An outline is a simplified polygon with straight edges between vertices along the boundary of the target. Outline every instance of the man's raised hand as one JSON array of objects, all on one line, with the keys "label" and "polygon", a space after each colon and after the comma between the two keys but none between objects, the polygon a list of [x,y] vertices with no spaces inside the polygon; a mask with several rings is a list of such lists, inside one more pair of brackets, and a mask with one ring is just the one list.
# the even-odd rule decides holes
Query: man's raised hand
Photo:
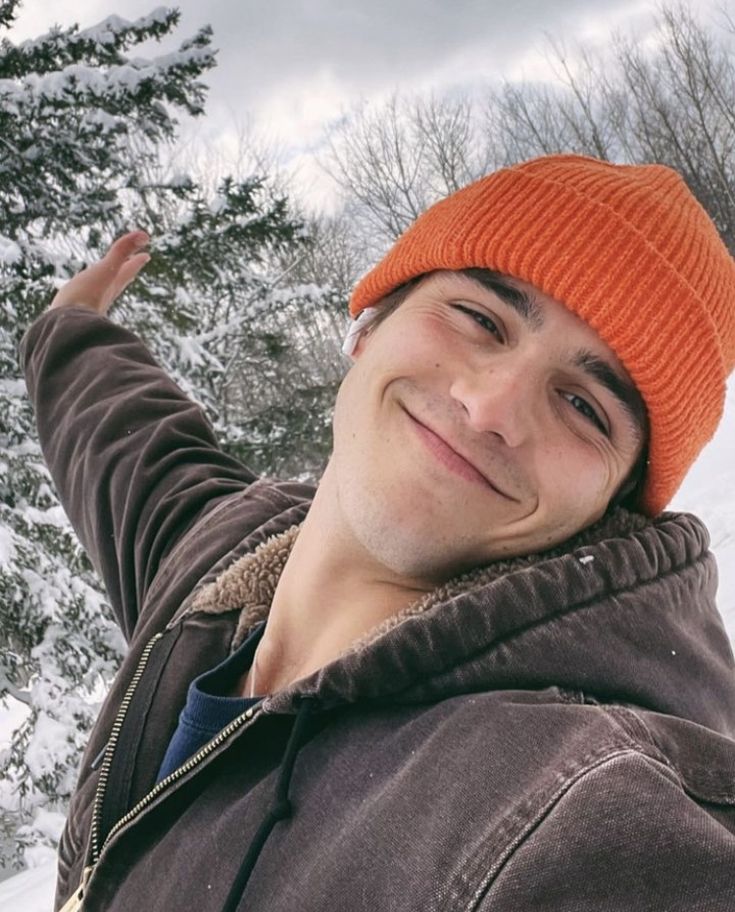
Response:
[{"label": "man's raised hand", "polygon": [[58,291],[48,309],[76,306],[83,306],[105,316],[112,304],[137,275],[140,270],[150,259],[150,255],[142,249],[149,243],[149,237],[144,231],[136,230],[125,234],[114,242],[100,261],[92,264],[76,275]]}]

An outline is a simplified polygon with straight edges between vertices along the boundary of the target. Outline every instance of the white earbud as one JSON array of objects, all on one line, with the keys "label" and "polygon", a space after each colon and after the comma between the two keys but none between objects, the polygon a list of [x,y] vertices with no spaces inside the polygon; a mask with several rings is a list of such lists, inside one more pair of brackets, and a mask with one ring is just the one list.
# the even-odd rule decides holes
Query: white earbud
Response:
[{"label": "white earbud", "polygon": [[370,323],[374,320],[380,309],[376,307],[365,307],[359,314],[350,325],[342,346],[342,352],[351,358],[359,340],[360,336]]}]

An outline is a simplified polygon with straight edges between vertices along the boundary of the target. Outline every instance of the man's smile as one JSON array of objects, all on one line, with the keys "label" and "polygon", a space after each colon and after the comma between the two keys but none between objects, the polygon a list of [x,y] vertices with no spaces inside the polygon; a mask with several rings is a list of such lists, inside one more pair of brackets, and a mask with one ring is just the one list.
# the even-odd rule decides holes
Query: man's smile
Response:
[{"label": "man's smile", "polygon": [[415,417],[403,405],[403,408],[420,438],[427,448],[440,463],[455,474],[465,479],[481,486],[507,499],[513,499],[503,491],[482,471],[469,459],[463,455],[442,436]]}]

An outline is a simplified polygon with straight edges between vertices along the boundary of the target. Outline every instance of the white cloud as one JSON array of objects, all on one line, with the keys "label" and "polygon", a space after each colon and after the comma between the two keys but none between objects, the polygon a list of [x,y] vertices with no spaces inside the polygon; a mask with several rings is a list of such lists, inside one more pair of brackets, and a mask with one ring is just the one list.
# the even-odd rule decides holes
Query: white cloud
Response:
[{"label": "white cloud", "polygon": [[[238,125],[248,122],[286,150],[286,167],[304,166],[310,150],[323,140],[324,129],[360,99],[377,100],[396,91],[436,90],[456,85],[476,85],[501,79],[549,79],[547,34],[562,38],[571,46],[577,40],[604,45],[616,29],[633,28],[640,37],[650,25],[658,0],[516,0],[514,4],[499,0],[352,0],[213,0],[204,5],[195,0],[178,0],[183,17],[174,40],[178,42],[206,23],[212,24],[219,65],[204,80],[211,86],[206,120],[197,130],[220,154],[237,147]],[[113,13],[131,19],[150,13],[157,3],[147,0],[57,0],[51,12],[47,0],[26,0],[11,39],[33,37],[56,21],[64,25],[77,21],[85,28]],[[713,9],[716,0],[688,4],[703,11]],[[325,191],[324,177],[317,179],[313,163],[305,168]]]}]

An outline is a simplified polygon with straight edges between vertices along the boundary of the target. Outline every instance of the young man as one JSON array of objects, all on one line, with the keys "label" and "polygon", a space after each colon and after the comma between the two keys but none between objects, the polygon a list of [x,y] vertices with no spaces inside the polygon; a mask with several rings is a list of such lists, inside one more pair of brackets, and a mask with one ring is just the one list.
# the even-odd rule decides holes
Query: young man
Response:
[{"label": "young man", "polygon": [[119,239],[104,259],[73,279],[26,332],[20,347],[44,453],[64,507],[102,578],[130,648],[90,739],[60,847],[57,907],[103,910],[479,910],[729,910],[735,907],[735,661],[715,604],[716,570],[706,531],[696,517],[661,512],[721,417],[726,379],[735,362],[735,265],[707,217],[675,173],[661,166],[617,166],[578,156],[550,156],[498,171],[427,210],[354,290],[353,363],[336,398],[333,454],[318,487],[258,478],[219,449],[204,415],[165,374],[137,337],[105,316],[110,304],[146,261],[142,232]]}]

